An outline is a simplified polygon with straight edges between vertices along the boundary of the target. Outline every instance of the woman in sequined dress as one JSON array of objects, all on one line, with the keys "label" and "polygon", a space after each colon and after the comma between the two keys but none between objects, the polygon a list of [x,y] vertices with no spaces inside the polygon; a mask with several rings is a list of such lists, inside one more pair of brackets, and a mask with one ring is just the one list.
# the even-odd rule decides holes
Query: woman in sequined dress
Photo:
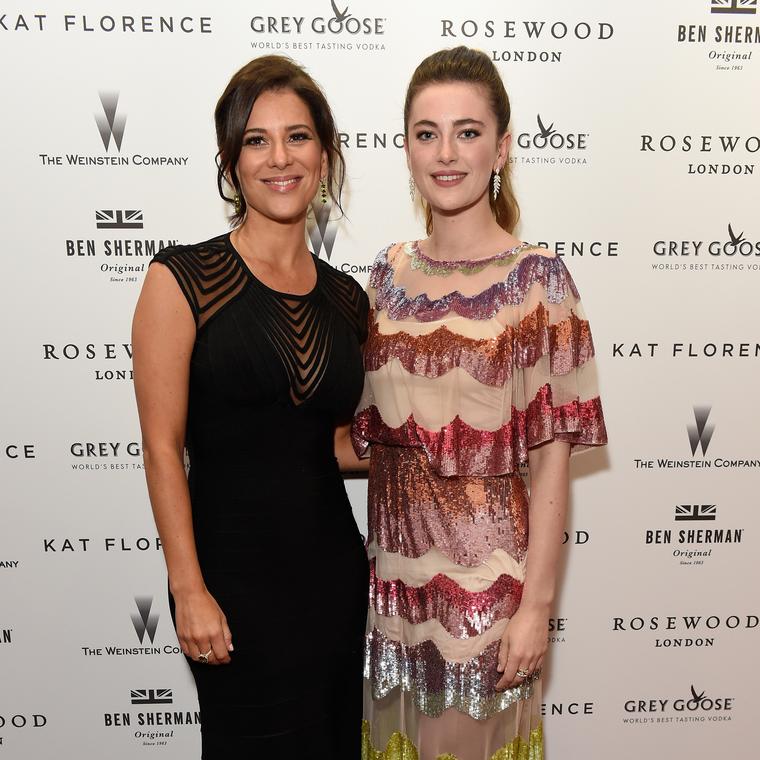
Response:
[{"label": "woman in sequined dress", "polygon": [[[344,174],[340,140],[328,102],[314,80],[289,58],[265,55],[250,62],[232,77],[216,108],[220,193],[233,209],[234,230],[204,242],[165,249],[154,258],[140,296],[133,324],[133,362],[149,492],[167,564],[176,632],[196,683],[202,723],[202,757],[207,760],[326,758],[352,760],[359,758],[363,643],[367,604],[368,562],[339,470],[351,448],[348,429],[363,383],[361,348],[366,336],[368,302],[358,283],[309,252],[304,239],[309,205],[339,198]],[[183,453],[185,445],[191,464],[186,478]]]},{"label": "woman in sequined dress", "polygon": [[[369,279],[370,323],[365,352],[365,389],[352,429],[358,454],[370,450],[369,505],[370,607],[366,640],[363,751],[365,760],[540,760],[543,756],[541,713],[541,674],[567,506],[569,452],[607,442],[597,387],[593,343],[575,285],[561,259],[512,235],[519,214],[508,172],[510,106],[500,76],[486,54],[462,47],[435,53],[419,65],[408,88],[404,116],[411,191],[421,194],[427,214],[427,239],[390,245],[378,254]],[[525,463],[530,470],[530,494],[518,470]]]}]

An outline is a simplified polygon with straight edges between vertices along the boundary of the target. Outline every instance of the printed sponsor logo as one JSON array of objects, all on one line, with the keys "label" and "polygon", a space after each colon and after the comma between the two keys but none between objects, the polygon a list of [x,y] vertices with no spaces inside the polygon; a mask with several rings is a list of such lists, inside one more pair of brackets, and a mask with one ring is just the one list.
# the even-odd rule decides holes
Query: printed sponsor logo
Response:
[{"label": "printed sponsor logo", "polygon": [[559,257],[574,258],[581,258],[588,257],[595,259],[618,257],[620,253],[620,242],[608,240],[557,240],[553,241],[547,240],[543,241],[539,240],[535,245],[555,252]]},{"label": "printed sponsor logo", "polygon": [[655,633],[650,642],[654,648],[683,648],[687,649],[709,647],[713,647],[721,643],[718,637],[721,633],[738,630],[757,632],[760,619],[756,614],[722,615],[649,616],[613,617],[611,623],[612,631],[630,634],[645,634]]},{"label": "printed sponsor logo", "polygon": [[2,559],[0,562],[0,569],[7,570],[18,569],[19,565],[19,561],[17,560]]},{"label": "printed sponsor logo", "polygon": [[4,443],[0,445],[3,457],[15,461],[29,460],[37,458],[36,449],[37,444],[28,442],[15,442],[11,443]]},{"label": "printed sponsor logo", "polygon": [[[55,343],[42,343],[41,348],[42,361],[60,362],[62,366],[69,365],[80,365],[84,362],[92,372],[91,378],[97,381],[133,381],[132,358],[132,350],[131,343],[105,343],[101,344],[91,343],[57,342]],[[95,362],[101,365],[92,369],[90,362]],[[102,364],[106,362],[114,362],[114,364]]]},{"label": "printed sponsor logo", "polygon": [[662,724],[674,726],[679,724],[705,722],[723,723],[731,721],[736,699],[730,696],[713,696],[703,689],[697,689],[693,684],[680,695],[664,697],[647,695],[643,698],[634,698],[626,700],[623,705],[623,723],[634,725],[647,725]]},{"label": "printed sponsor logo", "polygon": [[342,10],[334,0],[330,0],[331,15],[299,16],[275,15],[256,15],[251,18],[249,24],[251,32],[255,35],[251,42],[251,48],[272,51],[355,51],[361,53],[378,53],[386,50],[385,39],[387,18],[383,17],[353,15],[348,4]]},{"label": "printed sponsor logo", "polygon": [[[127,115],[119,109],[120,92],[107,90],[99,93],[100,109],[95,112],[94,117],[95,126],[105,152],[104,154],[86,154],[75,151],[63,153],[41,152],[36,153],[43,167],[57,168],[85,166],[104,167],[141,167],[145,169],[165,169],[175,167],[188,167],[190,157],[181,155],[172,155],[149,152],[141,150],[122,155],[127,119]],[[111,145],[116,146],[115,154],[111,152]]]},{"label": "printed sponsor logo", "polygon": [[[11,746],[13,738],[21,730],[31,730],[43,728],[47,726],[48,720],[47,715],[40,713],[14,713],[12,711],[5,713],[0,713],[0,751],[7,746]],[[9,741],[6,743],[6,734]]]},{"label": "printed sponsor logo", "polygon": [[684,239],[676,240],[656,240],[652,245],[652,253],[656,259],[650,264],[655,271],[701,272],[751,271],[760,272],[760,240],[749,235],[744,230],[737,232],[730,222],[726,226],[726,237],[707,240]]},{"label": "printed sponsor logo", "polygon": [[72,553],[81,554],[85,553],[98,554],[117,554],[127,552],[133,552],[137,554],[146,552],[161,551],[162,545],[159,537],[144,537],[108,536],[99,538],[87,537],[55,536],[57,537],[43,537],[42,542],[42,549],[44,554],[67,554]]},{"label": "printed sponsor logo", "polygon": [[212,17],[206,16],[142,15],[138,16],[124,15],[63,14],[56,16],[46,13],[1,13],[0,18],[0,32],[37,33],[53,32],[120,35],[126,38],[140,38],[140,44],[144,44],[146,35],[160,40],[172,35],[212,34]]},{"label": "printed sponsor logo", "polygon": [[173,694],[172,689],[139,689],[135,690],[131,690],[131,704],[169,704],[173,703]]},{"label": "printed sponsor logo", "polygon": [[[156,641],[160,615],[153,606],[154,596],[134,596],[134,604],[137,610],[130,613],[130,617],[134,634],[137,638],[140,646],[129,646],[113,644],[79,646],[80,650],[85,657],[133,657],[165,655],[178,655],[182,653],[174,638],[173,643],[162,643]],[[121,723],[117,721],[110,725],[131,725],[131,723]]]},{"label": "printed sponsor logo", "polygon": [[[735,550],[746,541],[746,528],[728,527],[718,524],[718,510],[716,504],[700,504],[679,504],[674,507],[673,521],[682,525],[676,529],[670,527],[648,528],[643,531],[643,545],[650,547],[664,547],[670,556],[677,560],[680,566],[701,567],[715,555],[725,561],[730,551]],[[709,523],[709,527],[693,526],[687,523]]]},{"label": "printed sponsor logo", "polygon": [[0,644],[13,644],[12,636],[13,628],[0,628]]},{"label": "printed sponsor logo", "polygon": [[[482,18],[452,18],[439,20],[440,36],[446,39],[448,45],[467,44],[467,40],[478,41],[495,62],[539,64],[559,64],[563,62],[563,56],[578,44],[604,43],[614,37],[615,29],[610,22],[595,20],[529,20]],[[493,45],[501,45],[498,49]]]},{"label": "printed sponsor logo", "polygon": [[557,618],[550,618],[549,623],[549,627],[548,644],[558,644],[565,643],[568,630],[568,617],[559,617]]},{"label": "printed sponsor logo", "polygon": [[77,441],[69,445],[68,450],[72,459],[69,464],[72,470],[85,473],[120,472],[131,470],[144,470],[141,444],[136,441]]},{"label": "printed sponsor logo", "polygon": [[544,702],[541,706],[541,715],[547,717],[582,717],[594,715],[595,703],[592,701],[561,701],[559,702]]},{"label": "printed sponsor logo", "polygon": [[548,123],[538,114],[536,118],[537,129],[533,130],[518,132],[510,158],[510,163],[517,165],[529,165],[576,166],[589,164],[589,148],[590,134],[586,132],[569,131],[565,129],[555,128],[556,121]]},{"label": "printed sponsor logo", "polygon": [[182,708],[174,705],[173,690],[168,688],[160,689],[130,689],[130,704],[141,707],[167,705],[171,707],[110,712],[103,713],[103,725],[107,728],[129,728],[135,740],[143,747],[166,747],[176,736],[178,731],[184,730],[188,727],[199,726],[201,722],[200,711],[195,709]]},{"label": "printed sponsor logo", "polygon": [[731,75],[745,71],[754,64],[760,41],[760,27],[748,16],[754,16],[757,11],[757,0],[709,0],[710,23],[681,23],[676,26],[675,35],[677,45],[686,51],[696,49],[703,52],[705,62],[710,68]]},{"label": "printed sponsor logo", "polygon": [[115,209],[113,210],[99,210],[95,212],[96,226],[97,229],[143,229],[143,214],[142,210],[127,210]]},{"label": "printed sponsor logo", "polygon": [[760,136],[736,134],[723,135],[661,134],[641,134],[638,150],[646,155],[671,154],[688,175],[697,176],[717,176],[730,177],[754,175],[760,143]]},{"label": "printed sponsor logo", "polygon": [[693,408],[694,421],[686,425],[685,436],[688,440],[691,457],[679,459],[664,457],[653,459],[634,458],[634,468],[647,470],[656,469],[748,469],[760,469],[760,458],[747,454],[740,456],[721,455],[708,460],[706,455],[712,441],[716,426],[708,421],[712,408],[706,405],[700,405]]}]

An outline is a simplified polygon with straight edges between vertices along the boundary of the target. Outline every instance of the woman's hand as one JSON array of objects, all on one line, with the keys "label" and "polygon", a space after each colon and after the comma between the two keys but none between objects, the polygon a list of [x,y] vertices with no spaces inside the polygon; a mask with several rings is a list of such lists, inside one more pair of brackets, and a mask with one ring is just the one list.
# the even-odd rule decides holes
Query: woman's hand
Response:
[{"label": "woman's hand", "polygon": [[174,595],[176,610],[176,630],[181,648],[185,655],[198,662],[200,654],[207,655],[209,665],[228,664],[231,660],[229,653],[233,651],[232,638],[225,615],[211,594],[205,590]]},{"label": "woman's hand", "polygon": [[[502,675],[496,686],[497,691],[520,685],[525,679],[541,668],[548,646],[549,610],[521,606],[510,620],[501,640],[497,669]],[[518,670],[529,675],[521,676],[516,675]]]}]

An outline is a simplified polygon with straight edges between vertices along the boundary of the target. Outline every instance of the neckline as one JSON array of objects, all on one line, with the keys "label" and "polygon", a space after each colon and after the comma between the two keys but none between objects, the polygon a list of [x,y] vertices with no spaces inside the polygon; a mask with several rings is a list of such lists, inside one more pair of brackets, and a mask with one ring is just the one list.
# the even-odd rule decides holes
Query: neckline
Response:
[{"label": "neckline", "polygon": [[420,240],[414,240],[403,245],[403,249],[409,259],[411,269],[421,271],[430,276],[447,277],[458,272],[466,276],[477,274],[492,265],[502,267],[511,264],[519,253],[537,247],[529,243],[522,241],[517,245],[498,253],[470,259],[450,260],[438,260],[424,254],[419,246]]},{"label": "neckline", "polygon": [[321,275],[318,259],[313,252],[309,251],[311,257],[314,264],[315,272],[315,282],[313,287],[306,294],[295,294],[277,290],[269,286],[256,276],[234,245],[231,239],[232,230],[225,235],[225,240],[227,248],[237,260],[247,275],[250,281],[254,282],[262,288],[277,296],[290,299],[307,299],[315,294],[319,288]]}]

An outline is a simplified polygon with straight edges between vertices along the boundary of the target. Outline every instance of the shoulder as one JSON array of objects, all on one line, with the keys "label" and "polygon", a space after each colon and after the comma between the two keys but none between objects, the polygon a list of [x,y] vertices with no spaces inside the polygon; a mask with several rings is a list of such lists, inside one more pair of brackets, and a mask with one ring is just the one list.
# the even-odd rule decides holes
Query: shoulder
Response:
[{"label": "shoulder", "polygon": [[513,298],[517,301],[522,301],[532,286],[538,286],[543,290],[548,301],[554,303],[559,303],[569,296],[580,298],[574,282],[562,258],[553,251],[537,246],[527,246],[518,255],[507,277],[508,287]]},{"label": "shoulder", "polygon": [[316,263],[323,286],[331,298],[341,309],[346,315],[361,321],[365,318],[368,310],[368,299],[366,293],[360,284],[351,275],[337,269],[324,260],[316,258]]},{"label": "shoulder", "polygon": [[223,234],[205,241],[193,244],[168,246],[160,250],[153,258],[150,263],[160,263],[168,265],[185,260],[195,259],[201,261],[205,258],[211,257],[218,258],[225,255],[231,256],[227,246],[227,234]]}]

